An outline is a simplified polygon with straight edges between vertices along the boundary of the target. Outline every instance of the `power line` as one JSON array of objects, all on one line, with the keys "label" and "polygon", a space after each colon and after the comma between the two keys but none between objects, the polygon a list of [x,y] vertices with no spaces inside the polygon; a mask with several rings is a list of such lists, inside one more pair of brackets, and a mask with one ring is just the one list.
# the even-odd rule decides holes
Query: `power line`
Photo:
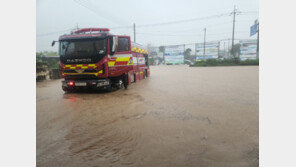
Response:
[{"label": "power line", "polygon": [[95,3],[94,5],[91,1],[87,0],[83,0],[82,2],[77,2],[81,0],[73,0],[73,1],[82,6],[90,10],[100,17],[104,17],[103,18],[111,23],[111,22],[116,24],[119,25],[126,24],[126,23],[130,24],[130,22],[126,20],[121,17],[121,18],[116,17],[114,14],[115,13],[111,13],[107,10],[102,10],[101,8],[99,12],[97,9],[98,9]]},{"label": "power line", "polygon": [[46,36],[57,34],[68,31],[74,30],[76,28],[70,28],[72,29],[67,29],[59,31],[52,32],[48,33],[41,34],[37,34],[37,37],[41,37]]},{"label": "power line", "polygon": [[[192,43],[188,43],[176,44],[164,45],[152,46],[149,47],[153,48],[157,48],[161,46],[175,46],[188,45],[203,44],[204,44],[204,42],[200,42],[196,43],[197,42],[193,42]],[[208,41],[205,43],[210,43],[219,42],[231,40],[228,38],[224,39],[214,40]],[[237,38],[233,40],[238,41],[240,41],[247,40],[247,41],[251,39],[247,39]]]},{"label": "power line", "polygon": [[[114,23],[118,24],[116,23],[122,20],[117,19],[110,15],[109,14],[108,18],[104,17],[103,14],[107,12],[105,11],[101,13],[97,13],[98,11],[93,9],[85,4],[84,5],[81,1],[77,0],[73,0],[74,2],[81,6],[86,8],[91,11],[98,16],[105,19],[105,20],[111,22],[109,23]],[[109,19],[111,18],[116,20],[116,22],[115,22]],[[84,3],[86,2],[85,0]]]},{"label": "power line", "polygon": [[[229,16],[229,13],[222,13],[224,14],[220,14],[209,16],[196,18],[181,20],[169,22],[158,23],[150,24],[139,25],[137,26],[138,28],[145,27],[159,26],[168,25],[182,23],[196,21],[208,19],[219,18],[225,16]],[[256,11],[252,11],[248,12],[243,12],[245,13],[249,13],[254,12]],[[242,13],[241,11],[240,13]]]},{"label": "power line", "polygon": [[240,13],[244,14],[258,14],[260,12],[256,11],[245,11]]},{"label": "power line", "polygon": [[109,29],[124,29],[128,28],[129,29],[134,27],[132,26],[120,26],[116,27],[112,27]]},{"label": "power line", "polygon": [[[168,32],[167,30],[165,31],[153,31],[155,32],[164,33],[162,32],[168,33],[172,33],[176,34],[174,33],[184,32],[188,32],[195,31],[201,27],[194,27],[196,28],[184,29],[180,30],[171,32],[172,31]],[[232,23],[232,20],[231,22],[219,23],[220,24],[215,23],[217,24],[212,24],[208,25],[208,23],[206,27],[208,28],[209,27],[220,25],[226,25]],[[204,26],[203,24],[202,26]]]},{"label": "power line", "polygon": [[[168,32],[173,34],[169,34],[165,33],[166,34],[160,33],[165,31],[155,31],[155,33],[153,32],[140,32],[136,34],[150,35],[165,36],[186,36],[199,35],[203,35],[201,34],[175,34],[178,33],[182,33],[191,32],[186,30],[184,31],[170,32]],[[59,34],[64,32],[73,31],[71,30],[75,30],[78,28],[74,27],[76,28],[67,29],[53,32],[40,34],[37,34],[37,37],[42,37],[52,35]],[[112,27],[109,29],[118,29],[133,28],[133,26],[123,26],[119,27]],[[209,34],[207,35],[216,35],[229,33],[231,32],[227,32],[223,33]],[[196,28],[192,29],[188,29],[191,30],[196,30]],[[245,33],[249,33],[248,31],[244,31]],[[238,33],[240,33],[240,31],[235,32]],[[167,32],[166,30],[165,32]]]},{"label": "power line", "polygon": [[[185,20],[181,20],[172,22],[161,23],[157,23],[157,25],[159,24],[165,25],[166,24],[172,24],[181,23],[185,21],[186,22],[190,21],[191,20],[196,21],[198,19],[202,19],[200,20],[207,18],[214,17],[212,16],[207,16],[209,17],[198,18]],[[37,37],[45,36],[50,35],[51,35],[67,31],[73,30],[73,28],[71,29],[67,29],[59,31],[53,32],[42,34],[38,34]],[[111,27],[110,29],[129,29],[134,27],[132,26],[119,26],[115,27]],[[212,24],[208,26],[211,26],[224,25],[227,23],[221,23],[217,24]],[[136,27],[138,27],[149,26],[148,24],[146,25],[140,25]],[[214,15],[215,16],[228,15],[228,12],[227,14],[225,13],[226,14]],[[150,24],[150,26],[157,26],[156,25],[156,24]],[[196,30],[196,28],[194,29],[189,29],[190,30]],[[181,30],[184,31],[188,31],[188,29],[187,30]]]},{"label": "power line", "polygon": [[[175,24],[190,22],[202,20],[208,19],[219,18],[225,16],[229,16],[229,13],[222,13],[224,14],[219,14],[210,16],[195,18],[183,20],[181,20],[169,22],[155,23],[151,24],[137,25],[137,28],[149,27],[160,26]],[[42,37],[57,34],[59,33],[69,31],[74,29],[72,28],[73,29],[68,29],[59,31],[42,34],[38,34],[37,37]],[[85,5],[80,2],[76,1],[78,0],[73,0],[73,1],[82,6],[90,10],[96,14],[98,15],[98,13],[94,10]],[[120,26],[116,27],[112,27],[109,29],[129,29],[134,27],[132,26]],[[247,12],[241,12],[244,13],[256,13],[256,11],[249,11]],[[217,24],[211,26],[220,25],[225,25],[225,23],[220,23],[222,24]],[[100,16],[102,16],[101,14]]]},{"label": "power line", "polygon": [[[136,34],[146,35],[159,36],[202,36],[205,34],[193,34],[195,33],[189,34],[166,34],[160,33],[162,34],[158,33],[144,33],[140,32]],[[233,32],[223,32],[221,33],[207,34],[207,36],[219,35],[230,34]],[[238,31],[235,33],[249,33],[249,31]]]},{"label": "power line", "polygon": [[[141,34],[147,34],[149,33],[155,35],[153,34],[160,35],[164,35],[164,36],[166,35],[171,36],[169,35],[176,36],[180,36],[179,33],[191,33],[189,34],[185,34],[187,35],[191,35],[193,34],[192,31],[195,31],[201,27],[194,27],[196,28],[185,29],[173,31],[166,31],[168,30],[162,31],[158,31],[148,32],[146,31]],[[212,24],[207,24],[206,26],[202,25],[200,25],[208,28],[206,29],[213,27],[215,27],[219,25],[227,25],[231,23],[232,25],[233,21],[230,21],[228,22]],[[239,22],[242,23],[244,21],[251,21],[249,20],[240,20]],[[160,34],[155,34],[157,33],[162,33]],[[239,21],[235,21],[237,22]],[[226,33],[228,33],[227,31]],[[221,34],[220,32],[219,34]],[[176,35],[177,34],[179,35]]]},{"label": "power line", "polygon": [[141,28],[142,27],[146,27],[159,26],[168,25],[182,23],[195,21],[208,19],[217,18],[225,16],[227,16],[230,14],[228,13],[225,13],[221,14],[215,15],[204,17],[195,18],[191,19],[181,20],[169,22],[158,23],[150,24],[138,25],[137,27]]},{"label": "power line", "polygon": [[[41,34],[37,34],[37,37],[40,37],[52,35],[59,34],[63,32],[67,32],[72,30],[76,30],[77,29],[77,25],[75,28],[67,29],[59,31],[52,32],[48,33]],[[109,29],[119,29],[130,28],[133,26],[121,26],[117,27],[112,27]]]}]

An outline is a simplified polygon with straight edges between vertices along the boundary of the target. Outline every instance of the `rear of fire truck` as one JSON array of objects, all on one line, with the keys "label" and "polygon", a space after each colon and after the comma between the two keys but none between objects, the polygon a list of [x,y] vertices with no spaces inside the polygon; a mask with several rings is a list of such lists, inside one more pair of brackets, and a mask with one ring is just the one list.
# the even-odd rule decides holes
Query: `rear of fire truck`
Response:
[{"label": "rear of fire truck", "polygon": [[[64,79],[62,82],[62,89],[67,92],[72,91],[78,89],[107,89],[116,88],[127,87],[129,83],[128,81],[127,72],[132,67],[128,67],[127,65],[117,69],[115,73],[111,76],[109,75],[111,74],[108,68],[108,57],[110,58],[117,51],[118,36],[113,35],[109,33],[109,29],[105,28],[84,28],[68,34],[60,36],[59,41],[60,69],[61,74]],[[52,46],[53,44],[58,41],[53,41]]]}]

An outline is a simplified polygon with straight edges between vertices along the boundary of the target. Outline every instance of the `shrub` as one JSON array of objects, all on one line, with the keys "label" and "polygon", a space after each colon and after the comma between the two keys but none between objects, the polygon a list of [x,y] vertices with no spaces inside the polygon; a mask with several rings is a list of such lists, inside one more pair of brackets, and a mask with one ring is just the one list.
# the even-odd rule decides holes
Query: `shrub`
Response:
[{"label": "shrub", "polygon": [[195,62],[193,66],[229,66],[246,65],[259,65],[259,59],[253,60],[247,59],[249,60],[240,61],[236,58],[232,58],[234,59],[226,59],[222,60],[216,59],[211,59],[203,60]]}]

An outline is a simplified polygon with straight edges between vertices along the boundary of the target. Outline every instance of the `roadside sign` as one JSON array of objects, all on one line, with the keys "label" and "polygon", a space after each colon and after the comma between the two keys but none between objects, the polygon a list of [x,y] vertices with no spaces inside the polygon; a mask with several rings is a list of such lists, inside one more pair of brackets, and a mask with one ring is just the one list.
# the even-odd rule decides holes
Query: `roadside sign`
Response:
[{"label": "roadside sign", "polygon": [[252,59],[256,59],[257,47],[257,41],[255,40],[241,40],[243,41],[239,41],[241,45],[240,50],[240,60]]},{"label": "roadside sign", "polygon": [[185,51],[184,45],[176,45],[172,46],[168,46],[165,48],[165,52],[164,55],[166,64],[184,64],[184,49]]},{"label": "roadside sign", "polygon": [[258,29],[258,20],[255,20],[254,26],[253,24],[250,28],[250,36],[252,36],[256,34]]},{"label": "roadside sign", "polygon": [[204,53],[204,44],[202,43],[198,43],[194,44],[196,45],[195,47],[196,49],[197,59],[203,58],[201,59],[216,59],[218,58],[219,48],[219,43],[217,42],[212,42],[210,43],[206,43],[205,48],[205,56]]}]

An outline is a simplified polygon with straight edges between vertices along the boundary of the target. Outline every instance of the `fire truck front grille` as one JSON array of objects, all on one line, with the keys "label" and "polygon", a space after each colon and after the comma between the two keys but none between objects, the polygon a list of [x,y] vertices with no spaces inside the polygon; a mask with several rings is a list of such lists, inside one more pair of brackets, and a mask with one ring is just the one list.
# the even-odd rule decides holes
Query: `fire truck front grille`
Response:
[{"label": "fire truck front grille", "polygon": [[[86,69],[81,73],[88,73],[93,72],[97,72],[97,70],[95,69]],[[75,70],[66,70],[63,72],[68,73],[79,73]]]},{"label": "fire truck front grille", "polygon": [[65,78],[65,80],[92,80],[99,79],[94,75],[87,75],[83,74],[85,75],[67,75]]}]

